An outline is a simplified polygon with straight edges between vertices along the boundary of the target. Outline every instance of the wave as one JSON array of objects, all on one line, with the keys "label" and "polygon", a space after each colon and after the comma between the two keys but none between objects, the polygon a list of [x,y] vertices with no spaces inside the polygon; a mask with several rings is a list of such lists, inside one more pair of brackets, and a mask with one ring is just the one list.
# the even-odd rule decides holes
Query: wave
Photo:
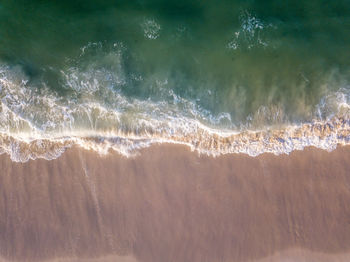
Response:
[{"label": "wave", "polygon": [[0,133],[0,153],[6,153],[10,155],[12,160],[18,162],[25,162],[31,159],[43,158],[50,160],[59,157],[68,147],[77,146],[89,150],[93,150],[101,154],[107,154],[111,149],[123,155],[128,156],[133,156],[141,149],[149,146],[153,144],[168,143],[187,145],[193,150],[201,154],[216,156],[223,154],[242,153],[252,156],[256,156],[263,153],[283,154],[287,154],[295,150],[301,150],[306,147],[311,146],[330,151],[336,148],[338,144],[345,145],[350,144],[350,120],[342,118],[333,118],[332,120],[324,122],[318,122],[296,126],[291,126],[280,129],[271,129],[259,131],[246,131],[238,133],[222,132],[214,130],[198,125],[196,131],[179,134],[174,134],[161,132],[157,132],[139,135],[108,132],[74,132],[48,135],[35,137],[31,134],[24,133],[12,134]]},{"label": "wave", "polygon": [[[44,83],[40,86],[30,81],[19,67],[11,67],[3,64],[0,69],[0,153],[8,153],[13,161],[22,162],[37,158],[52,159],[59,157],[66,149],[75,146],[105,154],[112,150],[116,151],[126,156],[134,156],[141,149],[153,144],[166,143],[182,144],[201,154],[216,156],[223,154],[242,153],[254,156],[264,153],[285,154],[311,146],[327,150],[334,150],[338,144],[345,145],[350,144],[350,96],[346,88],[324,96],[315,110],[317,117],[309,122],[296,124],[285,123],[277,125],[266,125],[253,131],[249,126],[238,127],[231,121],[230,114],[223,112],[215,115],[197,105],[196,103],[176,95],[172,90],[162,88],[164,82],[158,81],[159,92],[165,92],[168,100],[153,101],[149,99],[138,99],[125,96],[117,87],[127,81],[120,64],[116,63],[113,72],[88,66],[83,69],[79,67],[71,67],[61,72],[64,83],[70,91],[70,95],[61,96],[46,87]],[[270,110],[266,107],[260,110],[267,118],[271,118],[271,114],[280,114],[279,110]],[[120,54],[114,53],[113,61],[118,61]]]}]

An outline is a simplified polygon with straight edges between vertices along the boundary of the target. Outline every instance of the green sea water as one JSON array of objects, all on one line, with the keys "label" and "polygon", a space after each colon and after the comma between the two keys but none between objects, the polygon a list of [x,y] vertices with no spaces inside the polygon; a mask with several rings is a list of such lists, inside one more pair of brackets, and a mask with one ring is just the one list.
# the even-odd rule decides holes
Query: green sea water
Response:
[{"label": "green sea water", "polygon": [[298,1],[253,1],[223,0],[219,1],[145,0],[132,1],[92,0],[76,1],[2,0],[0,4],[0,57],[1,77],[0,90],[2,122],[0,126],[2,132],[63,132],[75,130],[102,131],[111,130],[135,134],[174,133],[180,131],[185,134],[193,133],[192,120],[201,125],[210,128],[235,132],[309,123],[316,120],[325,120],[339,113],[339,104],[345,104],[349,101],[348,94],[350,90],[350,0],[326,1],[320,0]]}]

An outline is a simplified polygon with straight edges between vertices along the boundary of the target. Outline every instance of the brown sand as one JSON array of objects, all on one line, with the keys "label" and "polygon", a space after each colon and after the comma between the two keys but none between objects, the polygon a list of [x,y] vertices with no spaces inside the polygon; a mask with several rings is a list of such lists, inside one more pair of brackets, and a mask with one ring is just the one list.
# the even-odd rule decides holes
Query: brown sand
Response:
[{"label": "brown sand", "polygon": [[84,261],[157,262],[178,261],[182,262],[229,261],[350,261],[350,148],[342,147],[330,153],[312,148],[280,156],[265,154],[255,158],[244,155],[230,155],[214,158],[198,155],[181,146],[163,145],[145,149],[139,157],[128,159],[115,154],[99,157],[95,153],[73,149],[69,150],[59,158],[51,161],[41,160],[30,161],[24,164],[11,162],[7,155],[0,155],[0,255],[3,261]]}]

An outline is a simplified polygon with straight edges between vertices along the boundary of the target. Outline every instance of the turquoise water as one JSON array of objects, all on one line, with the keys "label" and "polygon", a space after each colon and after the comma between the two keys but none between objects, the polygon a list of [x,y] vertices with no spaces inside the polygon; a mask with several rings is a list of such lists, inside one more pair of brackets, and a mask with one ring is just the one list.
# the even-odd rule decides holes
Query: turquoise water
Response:
[{"label": "turquoise water", "polygon": [[[13,1],[5,0],[0,2],[0,127],[2,151],[15,155],[54,157],[57,153],[48,153],[46,144],[56,144],[59,152],[74,144],[105,152],[112,148],[124,154],[153,143],[166,142],[184,143],[201,152],[218,154],[222,153],[245,152],[254,155],[264,152],[282,153],[312,145],[331,150],[337,143],[347,143],[347,115],[349,98],[350,24],[350,1],[172,1]],[[252,140],[251,134],[257,132],[260,138]],[[39,149],[40,155],[27,153]],[[322,135],[314,131],[316,125]],[[270,137],[277,138],[269,142]]]}]

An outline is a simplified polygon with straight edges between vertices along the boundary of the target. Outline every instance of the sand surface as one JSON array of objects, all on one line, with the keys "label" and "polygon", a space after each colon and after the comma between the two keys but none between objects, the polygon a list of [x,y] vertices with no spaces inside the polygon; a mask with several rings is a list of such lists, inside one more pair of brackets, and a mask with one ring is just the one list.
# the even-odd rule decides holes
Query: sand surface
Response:
[{"label": "sand surface", "polygon": [[247,261],[267,262],[288,261],[350,261],[350,147],[341,147],[331,153],[311,148],[286,155],[276,156],[267,153],[255,158],[244,155],[228,155],[215,158],[198,155],[181,146],[163,145],[147,148],[137,157],[128,159],[114,153],[100,157],[94,153],[77,149],[70,149],[55,161],[37,160],[24,163],[13,163],[7,155],[0,155],[0,261],[85,261],[155,262],[174,261],[188,262]]}]

